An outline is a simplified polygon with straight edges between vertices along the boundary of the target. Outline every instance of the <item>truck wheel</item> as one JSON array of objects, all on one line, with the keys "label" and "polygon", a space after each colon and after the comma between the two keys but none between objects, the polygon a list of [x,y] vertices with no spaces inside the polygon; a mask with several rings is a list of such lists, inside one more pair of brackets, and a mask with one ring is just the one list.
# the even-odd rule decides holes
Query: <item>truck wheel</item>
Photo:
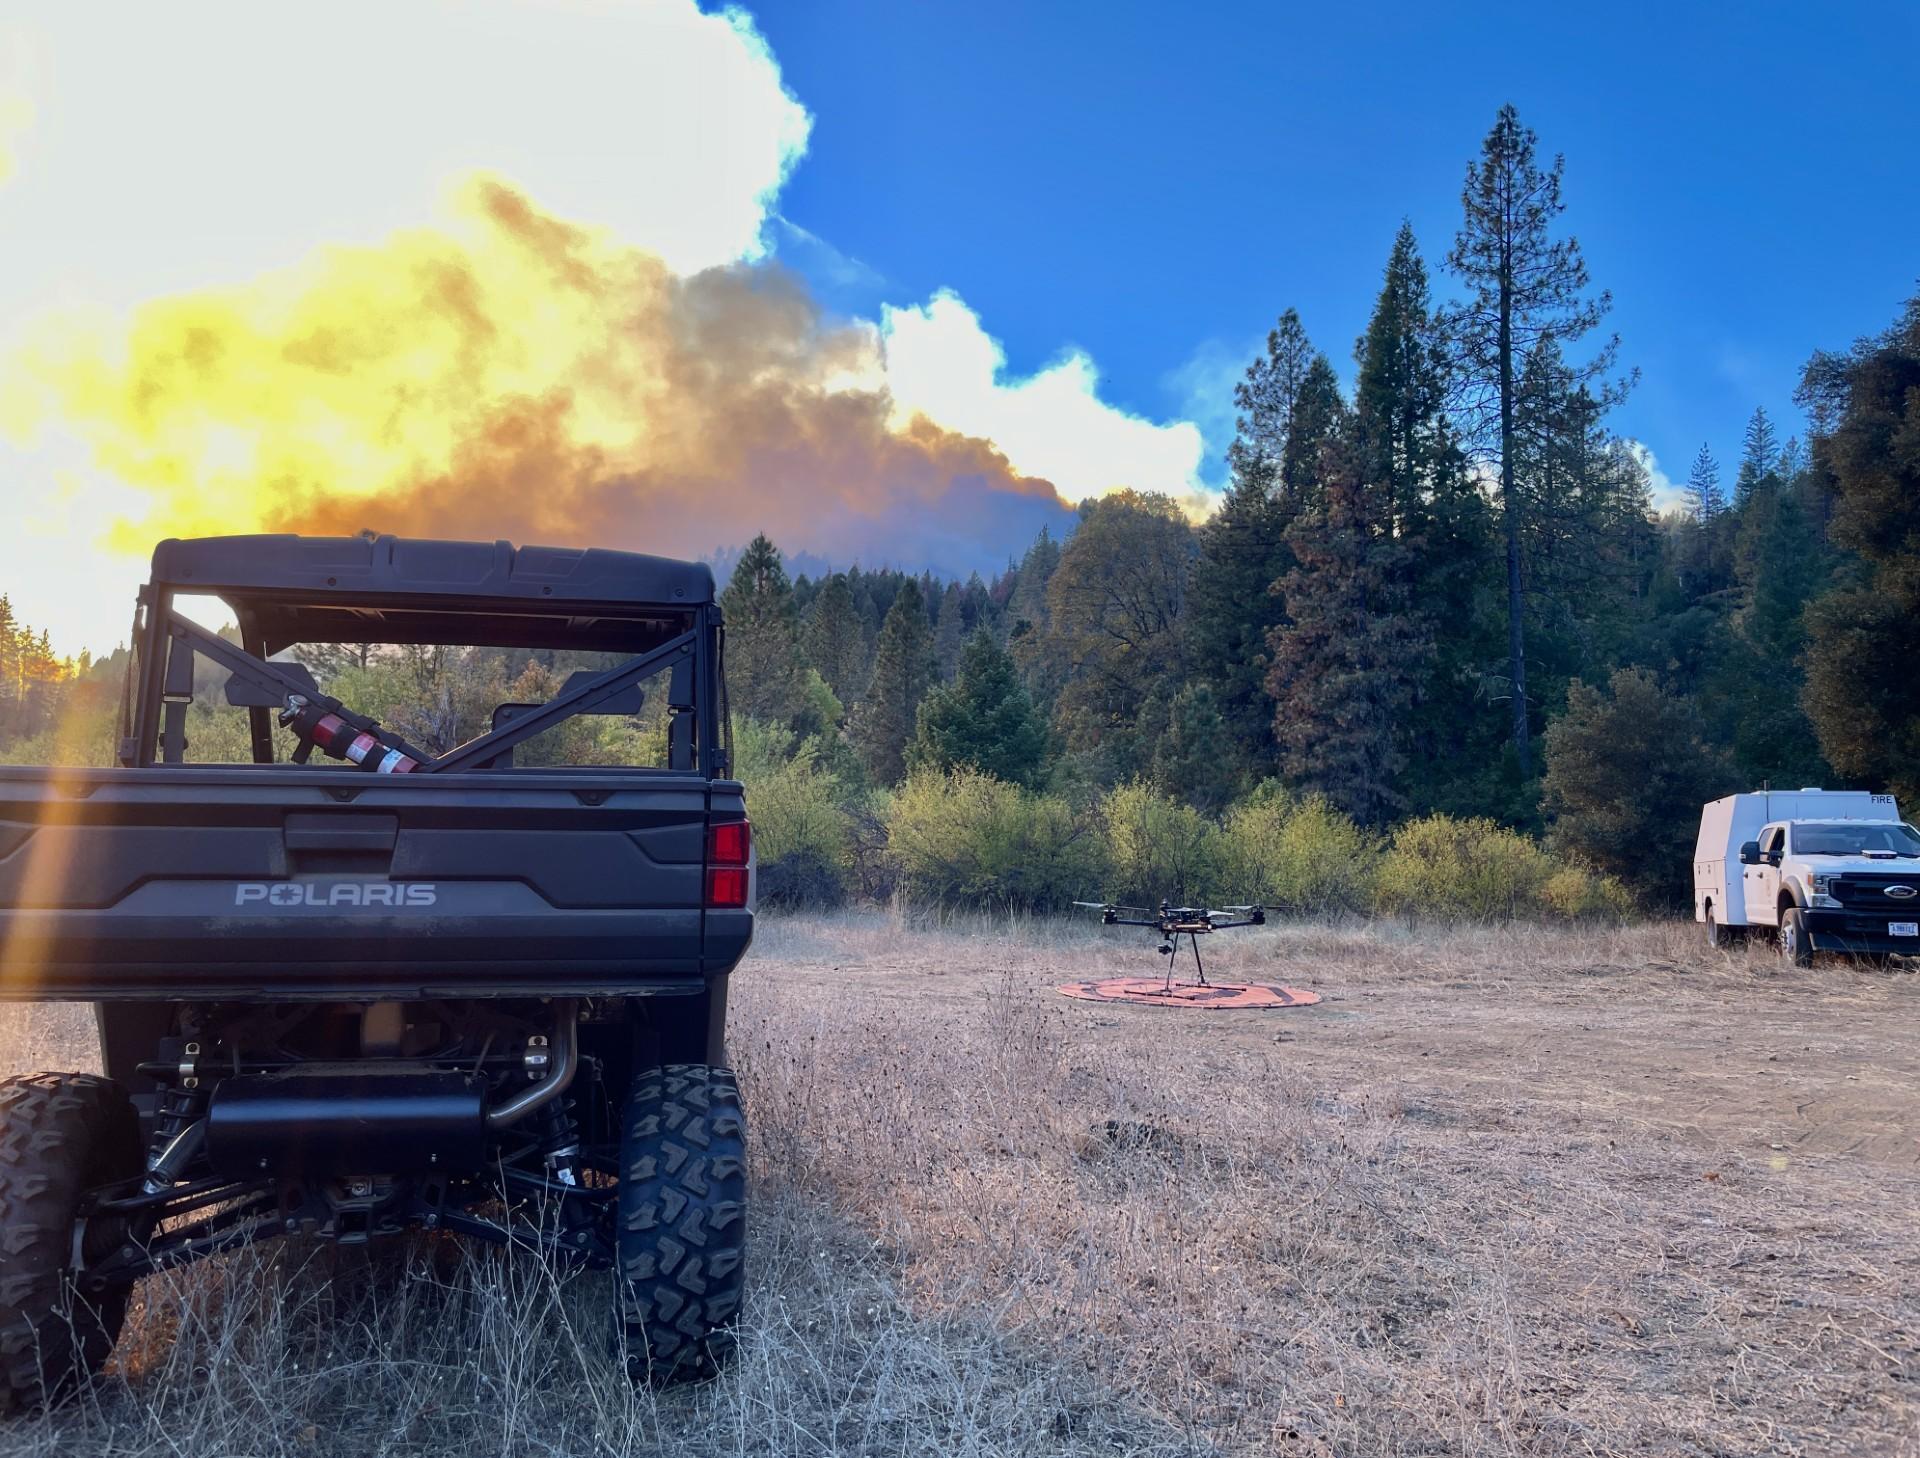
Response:
[{"label": "truck wheel", "polygon": [[1782,910],[1778,934],[1781,953],[1795,967],[1805,968],[1813,966],[1813,947],[1805,924],[1804,913],[1799,907]]},{"label": "truck wheel", "polygon": [[635,1377],[656,1383],[710,1377],[731,1354],[744,1283],[745,1183],[745,1118],[733,1071],[703,1064],[672,1064],[644,1073],[634,1081],[626,1104],[616,1238],[617,1280],[630,1369]]},{"label": "truck wheel", "polygon": [[[124,1089],[107,1079],[84,1074],[41,1074],[0,1080],[0,1414],[20,1413],[59,1401],[99,1370],[112,1350],[124,1320],[130,1286],[115,1287],[90,1298],[74,1291],[69,1279],[74,1223],[84,1196],[93,1189],[138,1175],[143,1165],[138,1118]],[[125,1231],[107,1232],[104,1244],[117,1248]]]}]

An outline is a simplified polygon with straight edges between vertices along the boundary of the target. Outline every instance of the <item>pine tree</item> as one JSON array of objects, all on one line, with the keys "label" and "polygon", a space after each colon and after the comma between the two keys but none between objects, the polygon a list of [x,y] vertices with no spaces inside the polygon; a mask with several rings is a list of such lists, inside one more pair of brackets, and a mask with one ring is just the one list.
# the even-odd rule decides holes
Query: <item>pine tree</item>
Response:
[{"label": "pine tree", "polygon": [[1230,473],[1235,482],[1265,480],[1285,498],[1296,483],[1286,480],[1284,468],[1302,394],[1316,356],[1296,309],[1288,308],[1268,336],[1265,354],[1248,367],[1244,379],[1235,386],[1235,404],[1239,414],[1235,440],[1230,446],[1227,457]]},{"label": "pine tree", "polygon": [[1252,363],[1235,389],[1238,427],[1227,454],[1231,482],[1218,509],[1201,530],[1193,586],[1189,631],[1198,672],[1212,687],[1236,767],[1254,779],[1270,773],[1276,762],[1271,735],[1272,705],[1265,688],[1267,635],[1284,613],[1275,585],[1294,563],[1284,533],[1308,493],[1320,442],[1338,414],[1338,389],[1329,364],[1313,350],[1297,311],[1289,308],[1269,334],[1264,355]]},{"label": "pine tree", "polygon": [[[1153,744],[1165,725],[1166,701],[1188,680],[1185,605],[1195,552],[1192,529],[1179,505],[1166,495],[1119,490],[1096,501],[1066,547],[1049,587],[1050,648],[1071,670],[1053,706],[1054,722],[1069,750],[1102,750],[1122,777],[1150,770]],[[1156,697],[1162,700],[1157,715],[1149,706]]]},{"label": "pine tree", "polygon": [[1044,628],[1048,622],[1047,585],[1060,560],[1061,549],[1048,528],[1043,526],[1038,536],[1024,555],[1016,573],[1016,581],[1008,600],[1007,613],[1009,623],[1015,626],[1024,622],[1035,628]]},{"label": "pine tree", "polygon": [[24,689],[22,678],[22,658],[19,641],[21,630],[8,597],[0,594],[0,732],[11,732],[17,730],[21,715],[21,701]]},{"label": "pine tree", "polygon": [[1270,633],[1269,693],[1275,702],[1274,728],[1285,774],[1303,790],[1322,795],[1365,825],[1388,819],[1403,803],[1394,782],[1402,763],[1396,740],[1431,649],[1421,620],[1410,614],[1400,557],[1404,551],[1390,533],[1390,499],[1386,488],[1367,481],[1351,448],[1336,444],[1322,453],[1321,500],[1289,528],[1289,541],[1299,564],[1281,583],[1288,619]]},{"label": "pine tree", "polygon": [[1315,503],[1319,494],[1320,455],[1322,448],[1346,433],[1348,412],[1334,367],[1324,354],[1315,354],[1302,382],[1282,459],[1281,488],[1293,515]]},{"label": "pine tree", "polygon": [[1707,444],[1703,442],[1695,458],[1688,478],[1687,499],[1689,512],[1695,521],[1704,524],[1724,510],[1726,503],[1719,479],[1719,467]]},{"label": "pine tree", "polygon": [[958,583],[949,582],[938,600],[938,613],[934,628],[934,652],[938,677],[941,682],[951,681],[957,671],[965,642],[968,636],[962,590]]},{"label": "pine tree", "polygon": [[865,686],[863,670],[867,663],[862,627],[846,574],[834,573],[822,583],[808,613],[803,637],[807,660],[820,674],[842,704],[851,704]]},{"label": "pine tree", "polygon": [[1653,675],[1641,668],[1615,671],[1605,693],[1575,679],[1569,686],[1567,712],[1550,725],[1545,736],[1544,804],[1553,821],[1554,845],[1666,904],[1679,904],[1690,888],[1689,866],[1698,806],[1727,792],[1731,769],[1718,747],[1707,744],[1693,702],[1664,692]]},{"label": "pine tree", "polygon": [[1797,437],[1789,437],[1780,454],[1776,468],[1777,473],[1785,484],[1796,485],[1808,469],[1809,460],[1805,449]]},{"label": "pine tree", "polygon": [[1183,688],[1171,702],[1166,730],[1160,740],[1154,762],[1154,779],[1163,790],[1207,814],[1217,814],[1246,786],[1237,773],[1237,764],[1212,690],[1202,682]]},{"label": "pine tree", "polygon": [[905,772],[905,751],[915,731],[919,708],[934,680],[932,640],[919,583],[907,577],[893,597],[878,638],[871,681],[850,730],[869,773],[878,784],[896,784]]},{"label": "pine tree", "polygon": [[1524,603],[1530,651],[1529,666],[1541,703],[1560,699],[1571,676],[1608,672],[1640,608],[1642,583],[1655,554],[1650,528],[1651,496],[1645,468],[1627,446],[1604,429],[1604,403],[1564,360],[1556,340],[1539,343],[1525,363],[1516,405],[1515,453]]},{"label": "pine tree", "polygon": [[1357,380],[1352,420],[1357,461],[1365,478],[1382,489],[1392,536],[1405,550],[1398,556],[1410,610],[1423,621],[1436,649],[1415,692],[1414,709],[1400,719],[1406,790],[1414,809],[1425,810],[1446,798],[1448,784],[1465,778],[1499,741],[1484,712],[1480,691],[1484,665],[1499,654],[1498,629],[1488,614],[1492,536],[1491,514],[1446,416],[1447,362],[1432,309],[1427,275],[1411,226],[1403,223],[1393,245],[1367,331],[1356,344]]},{"label": "pine tree", "polygon": [[1199,534],[1199,558],[1193,573],[1189,630],[1197,673],[1211,686],[1217,710],[1226,728],[1225,747],[1237,768],[1256,780],[1270,774],[1277,764],[1271,731],[1272,705],[1266,690],[1266,634],[1281,621],[1283,609],[1275,585],[1293,563],[1284,539],[1285,522],[1270,496],[1271,484],[1262,466],[1259,474],[1236,479]]},{"label": "pine tree", "polygon": [[1774,477],[1780,462],[1780,450],[1774,430],[1763,407],[1756,407],[1746,428],[1743,440],[1743,453],[1735,484],[1735,503],[1744,509],[1762,483]]},{"label": "pine tree", "polygon": [[1807,366],[1799,396],[1815,423],[1814,463],[1832,498],[1829,534],[1836,545],[1858,555],[1864,571],[1823,594],[1807,607],[1807,681],[1802,700],[1833,767],[1875,789],[1890,791],[1909,806],[1920,796],[1920,675],[1910,670],[1920,652],[1920,428],[1920,296],[1914,297],[1890,329],[1842,354],[1817,353]]},{"label": "pine tree", "polygon": [[1039,778],[1047,753],[1047,731],[1017,673],[1013,659],[984,626],[967,638],[953,682],[927,694],[919,707],[915,737],[906,757],[909,769],[946,769],[968,765],[1008,782],[1029,786]]},{"label": "pine tree", "polygon": [[1388,490],[1396,536],[1413,539],[1424,534],[1435,498],[1471,490],[1446,421],[1446,361],[1431,312],[1429,282],[1411,225],[1403,222],[1394,243],[1367,331],[1356,344],[1355,438],[1362,473]]},{"label": "pine tree", "polygon": [[[1588,272],[1576,239],[1553,239],[1550,229],[1565,207],[1561,197],[1563,157],[1544,170],[1535,162],[1536,134],[1520,124],[1514,107],[1506,105],[1485,140],[1479,162],[1469,164],[1463,196],[1464,220],[1448,261],[1473,293],[1449,318],[1449,330],[1477,433],[1499,460],[1499,500],[1506,545],[1508,643],[1512,739],[1521,773],[1530,773],[1531,754],[1522,565],[1524,506],[1516,476],[1516,411],[1520,365],[1545,342],[1579,339],[1597,325],[1611,305],[1606,293],[1587,299]],[[1616,346],[1611,342],[1575,374],[1579,381],[1594,379],[1609,369]]]},{"label": "pine tree", "polygon": [[743,552],[719,601],[726,628],[727,682],[732,712],[769,722],[788,722],[801,706],[801,672],[791,588],[778,549],[764,534],[756,536]]}]

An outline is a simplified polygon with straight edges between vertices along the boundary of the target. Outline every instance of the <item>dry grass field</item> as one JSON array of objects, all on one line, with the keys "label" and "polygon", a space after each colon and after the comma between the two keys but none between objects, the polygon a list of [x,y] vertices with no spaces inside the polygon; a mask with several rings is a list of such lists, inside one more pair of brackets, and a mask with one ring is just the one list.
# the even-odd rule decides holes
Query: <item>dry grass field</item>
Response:
[{"label": "dry grass field", "polygon": [[[0,1427],[0,1452],[40,1455],[1001,1454],[1920,1454],[1920,981],[1910,972],[1832,964],[1796,972],[1762,950],[1710,955],[1690,923],[1590,930],[1282,926],[1215,939],[1209,970],[1317,988],[1318,1008],[1241,1013],[1120,1007],[1059,999],[1053,983],[1156,966],[1147,937],[1055,922],[925,927],[870,914],[769,921],[737,987],[731,1034],[752,1117],[757,1222],[742,1357],[720,1381],[657,1395],[628,1388],[605,1352],[600,1277],[555,1281],[538,1264],[423,1243],[368,1253],[267,1248],[146,1285],[110,1378],[61,1416]],[[0,1013],[0,1062],[9,1070],[86,1065],[86,1022],[71,1009]]]}]

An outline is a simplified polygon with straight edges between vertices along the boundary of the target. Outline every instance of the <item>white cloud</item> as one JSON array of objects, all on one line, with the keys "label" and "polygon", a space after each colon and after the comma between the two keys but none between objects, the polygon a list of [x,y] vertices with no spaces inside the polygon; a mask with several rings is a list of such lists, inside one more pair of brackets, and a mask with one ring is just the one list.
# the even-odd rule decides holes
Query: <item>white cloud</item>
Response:
[{"label": "white cloud", "polygon": [[1100,400],[1098,369],[1084,352],[1072,350],[1037,373],[1023,377],[1007,374],[1004,350],[960,296],[944,289],[923,306],[884,308],[881,326],[886,378],[901,421],[918,412],[946,428],[992,440],[1020,471],[1049,480],[1069,499],[1083,499],[1127,487],[1188,497],[1203,490],[1199,472],[1205,446],[1199,427],[1188,420],[1159,424]]},{"label": "white cloud", "polygon": [[10,181],[17,170],[19,143],[32,124],[33,108],[27,97],[0,85],[0,187]]},{"label": "white cloud", "polygon": [[1672,481],[1661,468],[1652,449],[1638,440],[1627,439],[1625,443],[1629,452],[1647,473],[1653,505],[1657,512],[1687,508],[1687,495],[1685,486]]},{"label": "white cloud", "polygon": [[[786,89],[771,51],[743,11],[704,14],[692,0],[545,0],[342,0],[321,10],[243,0],[115,7],[104,38],[100,11],[60,0],[28,0],[7,19],[41,59],[33,166],[8,189],[8,275],[44,286],[52,272],[90,299],[115,303],[285,265],[322,241],[371,241],[418,221],[450,178],[475,169],[507,174],[547,209],[607,226],[686,272],[759,254],[768,210],[807,146],[812,118]],[[36,293],[0,280],[0,326]]]},{"label": "white cloud", "polygon": [[1225,481],[1225,456],[1237,429],[1238,412],[1234,400],[1235,387],[1244,379],[1248,364],[1259,355],[1262,345],[1258,339],[1236,346],[1217,339],[1204,340],[1184,362],[1166,373],[1162,382],[1180,403],[1183,414],[1200,428],[1206,444],[1205,472],[1222,486]]}]

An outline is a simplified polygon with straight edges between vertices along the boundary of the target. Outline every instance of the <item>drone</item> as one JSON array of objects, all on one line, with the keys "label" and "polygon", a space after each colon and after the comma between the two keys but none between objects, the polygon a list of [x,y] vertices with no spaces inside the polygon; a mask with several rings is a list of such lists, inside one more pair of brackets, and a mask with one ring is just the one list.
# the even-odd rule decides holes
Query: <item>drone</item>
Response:
[{"label": "drone", "polygon": [[1152,929],[1160,933],[1159,955],[1167,959],[1164,992],[1172,993],[1179,938],[1186,937],[1191,948],[1199,986],[1209,986],[1197,941],[1200,935],[1241,927],[1266,925],[1266,907],[1262,905],[1229,906],[1217,909],[1184,906],[1176,907],[1164,899],[1156,910],[1107,902],[1075,901],[1074,906],[1101,912],[1102,925],[1135,926]]}]

